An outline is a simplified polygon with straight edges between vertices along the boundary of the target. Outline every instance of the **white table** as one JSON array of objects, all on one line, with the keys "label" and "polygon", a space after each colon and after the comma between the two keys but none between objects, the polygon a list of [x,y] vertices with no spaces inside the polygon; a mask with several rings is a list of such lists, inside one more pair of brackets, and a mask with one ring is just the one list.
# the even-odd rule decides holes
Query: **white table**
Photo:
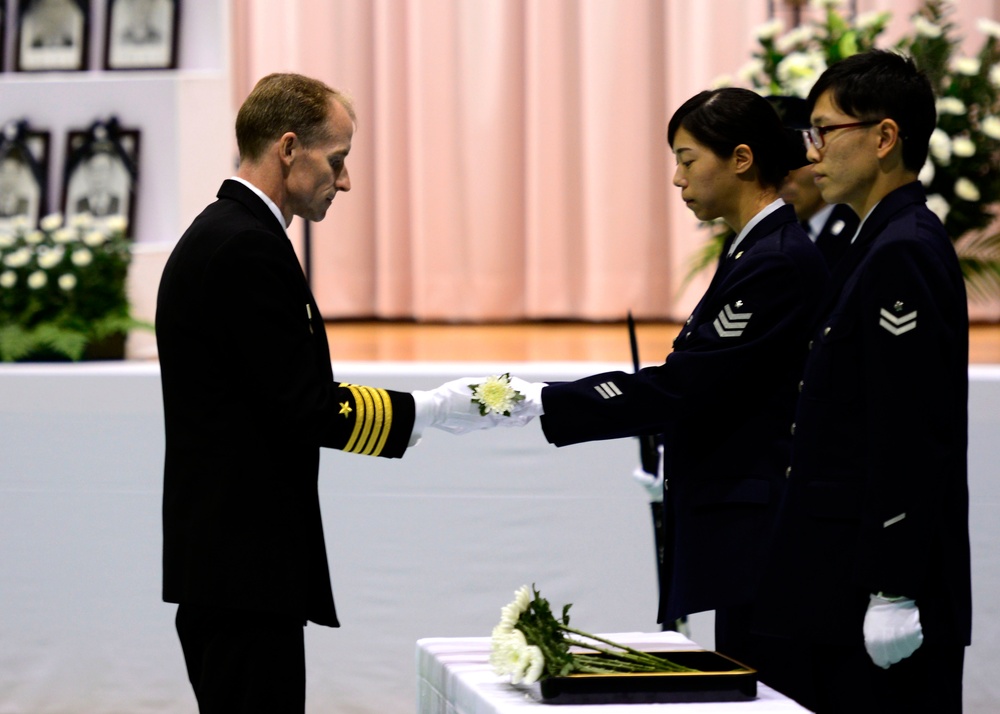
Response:
[{"label": "white table", "polygon": [[[464,638],[424,638],[417,642],[418,714],[504,714],[534,709],[552,711],[551,706],[538,702],[523,689],[509,684],[509,678],[496,676],[488,662],[490,639],[486,637]],[[809,711],[764,684],[758,683],[758,696],[755,700],[738,702],[602,705],[560,705],[555,711],[559,714],[572,714],[580,712],[607,714],[640,714],[653,711],[689,711],[693,714],[715,714],[719,712],[732,712],[752,714],[781,714]],[[616,633],[604,635],[612,640],[641,649],[701,649],[700,646],[676,632]]]}]

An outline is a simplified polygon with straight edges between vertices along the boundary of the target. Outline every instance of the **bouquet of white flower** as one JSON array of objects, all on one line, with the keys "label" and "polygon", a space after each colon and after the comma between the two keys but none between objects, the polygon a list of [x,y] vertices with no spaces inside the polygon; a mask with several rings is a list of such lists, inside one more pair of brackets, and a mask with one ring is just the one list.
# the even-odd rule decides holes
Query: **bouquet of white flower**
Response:
[{"label": "bouquet of white flower", "polygon": [[[490,663],[498,676],[510,675],[512,683],[531,684],[546,677],[565,676],[575,673],[590,673],[605,674],[639,672],[690,672],[697,671],[677,664],[665,658],[650,654],[568,626],[570,604],[564,605],[561,618],[557,620],[552,613],[548,601],[541,597],[538,590],[525,585],[516,591],[514,601],[501,609],[501,620],[492,633]],[[571,651],[571,647],[596,653]]]},{"label": "bouquet of white flower", "polygon": [[146,325],[132,319],[125,290],[126,278],[131,255],[124,219],[113,218],[99,224],[86,214],[77,216],[64,226],[61,214],[52,214],[42,219],[35,229],[26,220],[15,219],[8,227],[0,229],[0,361],[53,358],[76,360],[83,358],[88,347],[114,335],[124,335],[129,329]]}]

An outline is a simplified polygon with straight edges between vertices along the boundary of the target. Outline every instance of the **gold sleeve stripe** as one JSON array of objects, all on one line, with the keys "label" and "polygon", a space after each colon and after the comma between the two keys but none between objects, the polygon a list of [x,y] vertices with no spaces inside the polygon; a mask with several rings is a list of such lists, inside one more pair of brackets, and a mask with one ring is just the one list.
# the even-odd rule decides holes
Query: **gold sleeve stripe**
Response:
[{"label": "gold sleeve stripe", "polygon": [[365,415],[365,406],[364,401],[357,387],[349,384],[340,385],[350,390],[355,402],[355,421],[353,430],[350,438],[344,447],[344,451],[350,452],[354,450],[354,445],[361,430],[362,422]]},{"label": "gold sleeve stripe", "polygon": [[351,436],[343,450],[347,452],[365,455],[380,456],[388,439],[392,424],[392,402],[387,390],[345,383],[339,385],[350,390],[355,400],[355,423]]},{"label": "gold sleeve stripe", "polygon": [[382,389],[378,389],[377,391],[382,400],[384,408],[384,425],[375,451],[373,455],[379,456],[384,448],[390,432],[392,428],[393,418],[392,401],[386,390]]}]

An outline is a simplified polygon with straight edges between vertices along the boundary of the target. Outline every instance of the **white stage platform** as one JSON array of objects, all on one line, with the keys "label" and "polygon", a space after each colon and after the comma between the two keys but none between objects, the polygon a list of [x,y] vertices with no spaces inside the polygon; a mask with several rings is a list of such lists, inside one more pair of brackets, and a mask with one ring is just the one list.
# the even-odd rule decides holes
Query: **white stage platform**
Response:
[{"label": "white stage platform", "polygon": [[[573,622],[589,632],[655,631],[656,589],[651,526],[646,496],[630,477],[638,456],[633,439],[556,449],[545,442],[536,422],[523,429],[507,429],[456,437],[434,430],[402,460],[389,461],[324,451],[320,486],[333,583],[342,629],[306,628],[309,714],[408,712],[417,708],[415,645],[419,638],[487,636],[517,587],[534,582],[554,604],[573,602]],[[160,508],[163,438],[158,365],[126,362],[71,365],[1,365],[0,379],[0,714],[135,714],[196,712],[173,627],[174,607],[160,601]],[[1000,601],[1000,367],[973,367],[970,402],[972,518],[975,632],[966,662],[966,712],[1000,711]],[[626,365],[585,363],[482,364],[335,363],[339,379],[399,389],[429,388],[454,377],[509,371],[529,379],[568,379]],[[710,616],[694,617],[691,637],[708,648],[713,645]]]}]

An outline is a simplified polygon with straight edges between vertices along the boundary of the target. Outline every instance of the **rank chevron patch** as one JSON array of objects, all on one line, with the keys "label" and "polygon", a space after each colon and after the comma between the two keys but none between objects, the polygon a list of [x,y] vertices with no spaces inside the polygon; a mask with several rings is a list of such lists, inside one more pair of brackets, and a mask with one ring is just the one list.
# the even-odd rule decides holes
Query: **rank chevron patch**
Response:
[{"label": "rank chevron patch", "polygon": [[594,389],[605,399],[610,399],[623,394],[614,383],[609,381],[595,386]]},{"label": "rank chevron patch", "polygon": [[731,306],[726,305],[713,323],[716,330],[720,337],[738,337],[742,335],[750,320],[752,313],[739,313],[734,311]]},{"label": "rank chevron patch", "polygon": [[915,310],[905,315],[896,316],[887,310],[883,308],[880,311],[880,318],[879,325],[895,336],[899,336],[916,328],[917,324],[917,311]]}]

